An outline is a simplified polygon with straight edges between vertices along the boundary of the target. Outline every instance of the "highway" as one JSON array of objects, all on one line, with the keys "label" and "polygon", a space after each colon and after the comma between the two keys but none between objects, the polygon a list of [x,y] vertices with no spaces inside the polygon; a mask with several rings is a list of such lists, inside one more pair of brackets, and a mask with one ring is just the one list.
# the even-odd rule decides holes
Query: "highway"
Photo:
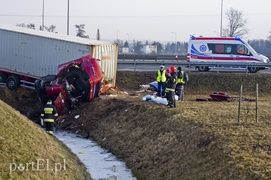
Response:
[{"label": "highway", "polygon": [[[194,68],[185,68],[189,65],[194,66],[200,64],[190,63],[186,62],[186,55],[178,55],[178,62],[176,59],[174,55],[148,55],[138,54],[140,55],[134,54],[119,54],[118,59],[118,63],[117,70],[120,71],[156,71],[158,70],[160,65],[165,65],[166,69],[173,65],[177,67],[181,66],[184,71],[191,72],[200,72]],[[200,62],[202,67],[203,65],[208,66],[241,66],[245,67],[246,66],[248,67],[255,66],[255,63],[243,62],[235,62],[235,64],[232,62],[218,62],[220,63],[214,62]],[[237,72],[242,73],[248,73],[248,71],[244,68],[232,68],[230,69],[216,68],[204,73],[213,72],[222,73],[228,72],[233,73]],[[256,73],[267,73],[271,74],[271,63],[257,63],[257,67],[268,67],[268,69],[264,70],[260,70],[260,71]]]},{"label": "highway", "polygon": [[[118,71],[142,71],[140,72],[149,71],[156,71],[158,70],[160,66],[157,64],[158,65],[148,64],[135,64],[137,65],[131,64],[124,64],[118,63],[117,70]],[[204,73],[212,72],[223,73],[227,72],[227,73],[231,72],[232,73],[247,73],[245,69],[225,69],[219,68],[221,69],[212,69],[209,71]],[[186,66],[181,66],[184,71],[189,72],[198,72],[200,71],[193,69],[195,68],[189,68],[191,69],[184,67]],[[268,69],[259,71],[258,73],[266,73],[271,74],[271,70],[270,68]],[[172,65],[165,65],[165,69],[169,68]]]}]

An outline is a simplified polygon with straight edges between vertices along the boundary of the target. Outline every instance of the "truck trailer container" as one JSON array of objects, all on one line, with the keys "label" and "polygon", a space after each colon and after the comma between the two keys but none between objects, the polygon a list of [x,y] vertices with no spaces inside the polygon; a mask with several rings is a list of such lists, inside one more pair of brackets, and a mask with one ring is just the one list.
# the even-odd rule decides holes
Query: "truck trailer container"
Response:
[{"label": "truck trailer container", "polygon": [[98,60],[101,69],[111,84],[115,85],[118,55],[118,44],[89,39],[42,31],[19,27],[15,26],[15,27],[4,25],[0,25],[0,44],[1,42],[0,51],[0,82],[5,83],[9,89],[13,90],[20,86],[31,88],[34,88],[35,80],[39,79],[44,76],[51,75],[55,75],[58,73],[57,69],[59,64],[62,64],[72,60],[77,59],[83,56],[89,55]]}]

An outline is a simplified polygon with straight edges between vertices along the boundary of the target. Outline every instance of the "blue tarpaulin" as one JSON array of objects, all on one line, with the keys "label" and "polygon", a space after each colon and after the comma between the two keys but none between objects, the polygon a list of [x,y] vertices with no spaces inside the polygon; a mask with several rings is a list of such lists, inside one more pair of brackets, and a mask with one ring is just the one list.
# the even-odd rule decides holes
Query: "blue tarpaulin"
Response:
[{"label": "blue tarpaulin", "polygon": [[158,89],[158,82],[156,81],[149,83],[150,87],[153,87],[155,90],[156,92]]}]

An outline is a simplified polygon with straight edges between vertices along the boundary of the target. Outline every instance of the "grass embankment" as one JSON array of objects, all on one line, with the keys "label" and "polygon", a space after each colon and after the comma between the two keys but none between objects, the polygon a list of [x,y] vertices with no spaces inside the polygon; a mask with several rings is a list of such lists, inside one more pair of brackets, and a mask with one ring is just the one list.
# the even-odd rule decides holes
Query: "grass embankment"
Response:
[{"label": "grass embankment", "polygon": [[55,138],[47,134],[42,129],[15,110],[0,100],[0,153],[0,179],[91,179],[90,175],[86,171],[86,169],[76,156],[65,146]]},{"label": "grass embankment", "polygon": [[[147,84],[155,80],[156,72],[117,72],[117,85],[120,90],[127,91],[134,96],[119,95],[115,98],[107,97],[93,99],[91,103],[83,105],[65,117],[66,121],[59,125],[68,130],[75,131],[81,130],[82,135],[87,135],[120,158],[124,160],[135,176],[139,179],[157,180],[201,179],[271,179],[271,134],[270,123],[271,115],[270,111],[271,99],[270,91],[271,83],[271,76],[267,74],[227,74],[205,73],[191,73],[189,82],[185,88],[185,102],[177,102],[177,109],[170,109],[162,105],[150,102],[144,102],[140,101],[143,94],[136,92],[141,84]],[[255,89],[257,83],[259,87],[259,100],[258,107],[259,113],[258,124],[255,120],[255,102],[242,102],[240,119],[237,123],[238,102],[201,102],[195,100],[199,97],[206,97],[214,91],[227,92],[233,96],[238,96],[241,84],[243,87],[243,96],[249,98],[255,98]],[[1,98],[23,113],[31,107],[25,104],[26,108],[22,109],[19,103],[24,103],[30,95],[20,96],[20,90],[16,92],[6,92]],[[22,137],[32,137],[27,139],[33,139],[30,144],[25,146],[21,143],[18,147],[30,147],[37,142],[45,142],[50,139],[42,130],[37,130],[35,135],[28,133]],[[21,134],[25,130],[31,131],[37,127],[30,122],[23,121],[24,129],[17,132]],[[8,156],[5,149],[5,161],[0,169],[6,168],[5,172],[8,173],[9,164],[13,158]],[[22,163],[30,161],[37,158],[38,151],[31,149],[31,153],[21,157],[30,157]],[[4,147],[2,141],[6,137],[6,131],[1,131],[0,148]],[[9,131],[14,131],[14,123],[18,123],[15,117],[16,122],[9,124]],[[81,118],[74,120],[73,116],[79,113]],[[15,136],[11,142],[17,142],[19,136]],[[40,151],[44,151],[46,145],[40,145]],[[41,158],[49,157],[43,152]],[[22,152],[13,148],[13,152]],[[57,148],[53,152],[62,152]],[[5,109],[1,114],[7,113]],[[14,100],[14,95],[19,98]],[[34,102],[28,102],[33,106]],[[61,158],[52,162],[58,162]],[[35,157],[30,155],[36,153]]]},{"label": "grass embankment", "polygon": [[[177,102],[177,108],[173,109],[154,103],[140,101],[141,95],[119,98],[95,99],[92,103],[77,111],[81,116],[77,121],[66,119],[66,123],[72,123],[71,131],[80,128],[82,134],[87,134],[104,147],[125,161],[138,179],[153,179],[157,180],[176,179],[271,179],[271,130],[270,122],[271,116],[270,109],[271,101],[270,90],[271,76],[262,74],[220,74],[198,73],[190,75],[190,81],[186,86],[184,102]],[[242,101],[241,108],[240,120],[238,124],[238,101],[228,102],[200,102],[195,99],[199,97],[206,97],[214,91],[225,91],[235,95],[239,95],[240,84],[244,87],[243,96],[249,98],[255,98],[255,89],[257,82],[259,86],[259,99],[258,108],[259,112],[258,123],[256,123],[255,112],[255,102]],[[153,81],[155,75],[148,73],[126,73],[118,77],[117,84],[121,90],[127,88],[131,92],[137,90],[140,84],[147,84]],[[79,127],[80,123],[85,125]]]}]

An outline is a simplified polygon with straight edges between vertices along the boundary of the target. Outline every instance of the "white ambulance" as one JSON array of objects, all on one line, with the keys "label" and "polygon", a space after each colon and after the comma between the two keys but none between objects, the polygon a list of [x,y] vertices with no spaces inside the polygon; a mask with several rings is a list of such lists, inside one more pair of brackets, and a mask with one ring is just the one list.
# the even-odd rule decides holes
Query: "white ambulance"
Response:
[{"label": "white ambulance", "polygon": [[[269,63],[270,61],[267,57],[262,55],[258,53],[245,41],[238,37],[199,37],[191,36],[189,40],[188,47],[187,62],[204,62],[217,63],[217,66],[197,65],[194,67],[200,71],[208,71],[213,68],[236,68],[240,69],[244,68],[247,69],[247,66],[234,66],[234,63],[238,62],[242,62],[247,63],[245,62],[260,63]],[[248,67],[248,72],[255,73],[262,69],[266,69],[266,67]],[[229,63],[233,62],[233,64]],[[225,65],[220,65],[223,64]]]}]

